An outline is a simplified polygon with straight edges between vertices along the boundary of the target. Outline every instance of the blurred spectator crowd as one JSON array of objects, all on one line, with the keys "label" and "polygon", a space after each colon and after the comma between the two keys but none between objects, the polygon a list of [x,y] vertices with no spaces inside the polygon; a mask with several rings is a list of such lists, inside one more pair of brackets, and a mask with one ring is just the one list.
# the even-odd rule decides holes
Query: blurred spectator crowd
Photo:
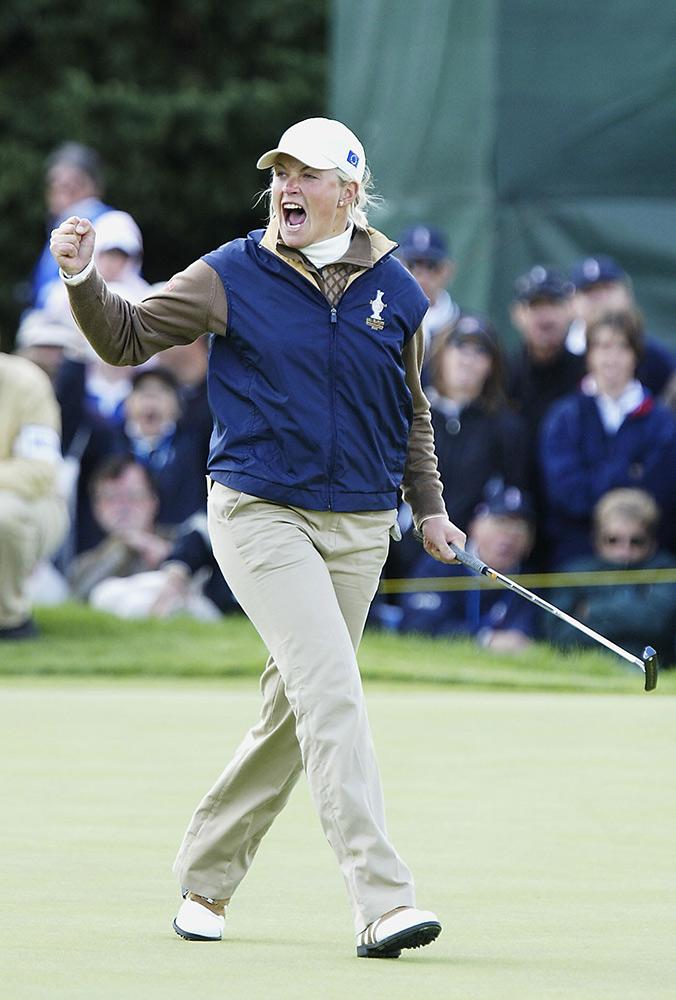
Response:
[{"label": "blurred spectator crowd", "polygon": [[[515,276],[510,320],[519,337],[515,349],[487,317],[452,299],[451,290],[455,264],[444,232],[422,222],[400,234],[398,256],[421,284],[431,304],[423,324],[427,349],[422,381],[428,395],[448,516],[468,533],[468,547],[499,572],[581,572],[642,570],[610,585],[573,583],[543,596],[637,656],[650,641],[666,664],[676,662],[676,583],[659,582],[659,571],[676,567],[676,358],[670,347],[646,331],[630,278],[617,260],[594,252],[563,270],[535,260],[527,273]],[[238,608],[212,557],[206,529],[206,468],[211,426],[206,390],[208,338],[163,352],[137,369],[113,368],[96,357],[71,318],[65,291],[46,244],[32,274],[32,307],[20,322],[13,355],[0,354],[0,638],[23,638],[36,634],[32,605],[78,599],[121,616],[164,616],[182,612],[209,621]],[[424,552],[414,535],[410,509],[399,506],[401,541],[392,545],[384,580],[411,580],[411,588],[381,594],[372,605],[371,624],[396,631],[471,637],[489,649],[516,651],[543,637],[565,648],[592,641],[509,591],[467,588],[465,567],[438,563]],[[89,217],[96,227],[96,266],[111,288],[133,303],[155,290],[142,277],[143,240],[134,218],[104,202],[101,165],[93,150],[69,142],[50,155],[45,175],[49,229],[72,214]]]}]

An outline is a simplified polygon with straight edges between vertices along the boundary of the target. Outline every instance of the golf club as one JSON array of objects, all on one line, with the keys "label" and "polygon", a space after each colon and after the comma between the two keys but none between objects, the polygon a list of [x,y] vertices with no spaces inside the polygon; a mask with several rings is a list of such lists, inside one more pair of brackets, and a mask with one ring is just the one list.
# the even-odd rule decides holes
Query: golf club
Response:
[{"label": "golf club", "polygon": [[630,653],[540,597],[509,578],[491,568],[476,556],[451,543],[451,548],[459,561],[465,566],[473,571],[496,581],[558,618],[563,620],[643,671],[645,678],[645,691],[650,691],[656,688],[658,673],[658,659],[655,649],[650,646],[645,647],[642,659]]}]

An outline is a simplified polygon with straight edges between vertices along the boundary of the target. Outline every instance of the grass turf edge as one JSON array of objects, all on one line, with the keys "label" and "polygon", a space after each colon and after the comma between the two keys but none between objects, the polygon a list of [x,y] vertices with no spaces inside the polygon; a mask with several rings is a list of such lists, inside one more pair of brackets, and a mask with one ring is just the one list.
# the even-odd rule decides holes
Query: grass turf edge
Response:
[{"label": "grass turf edge", "polygon": [[[40,608],[35,612],[41,635],[36,641],[4,642],[0,650],[0,676],[68,676],[225,678],[258,677],[267,654],[259,637],[244,616],[233,615],[213,623],[202,623],[186,618],[126,621],[73,602],[56,607]],[[500,690],[579,691],[610,693],[641,693],[643,676],[614,655],[596,651],[576,651],[564,654],[541,642],[516,655],[490,652],[469,641],[435,639],[414,635],[402,636],[367,629],[358,655],[364,680]],[[658,692],[676,694],[676,674],[661,673]]]}]

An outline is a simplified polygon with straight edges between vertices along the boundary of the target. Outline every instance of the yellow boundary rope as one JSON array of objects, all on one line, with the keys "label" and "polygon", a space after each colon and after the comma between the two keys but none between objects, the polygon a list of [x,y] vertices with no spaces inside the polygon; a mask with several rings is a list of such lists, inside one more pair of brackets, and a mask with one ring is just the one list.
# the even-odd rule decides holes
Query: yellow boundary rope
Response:
[{"label": "yellow boundary rope", "polygon": [[[676,583],[676,568],[655,569],[604,571],[592,571],[572,573],[536,573],[516,575],[510,578],[529,589],[540,589],[581,586],[599,586],[637,584],[661,584]],[[413,592],[434,592],[500,588],[501,584],[481,576],[463,577],[449,577],[386,579],[380,582],[379,593],[390,594]]]}]

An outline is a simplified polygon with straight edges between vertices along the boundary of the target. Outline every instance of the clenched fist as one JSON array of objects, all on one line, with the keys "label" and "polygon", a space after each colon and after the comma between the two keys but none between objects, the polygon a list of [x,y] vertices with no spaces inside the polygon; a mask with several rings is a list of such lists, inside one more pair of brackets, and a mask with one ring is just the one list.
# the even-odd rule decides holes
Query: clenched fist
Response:
[{"label": "clenched fist", "polygon": [[82,271],[92,259],[95,242],[95,231],[91,222],[87,219],[71,216],[51,232],[50,251],[64,273],[70,275],[74,275]]}]

